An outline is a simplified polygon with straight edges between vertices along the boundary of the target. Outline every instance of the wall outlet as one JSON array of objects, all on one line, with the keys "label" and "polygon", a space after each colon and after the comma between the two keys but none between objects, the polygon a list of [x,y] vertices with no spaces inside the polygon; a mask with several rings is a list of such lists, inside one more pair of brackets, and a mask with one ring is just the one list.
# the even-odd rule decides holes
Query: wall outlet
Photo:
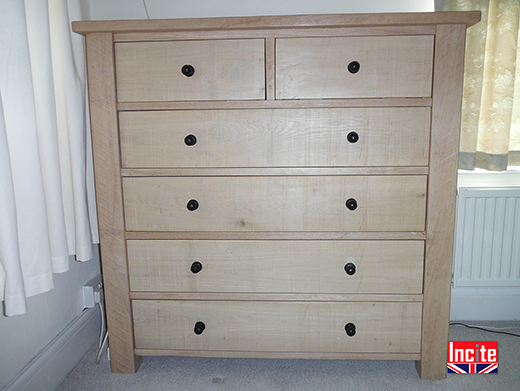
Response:
[{"label": "wall outlet", "polygon": [[82,287],[83,300],[84,304],[84,308],[92,308],[96,306],[96,304],[101,303],[103,296],[103,286],[102,282],[101,275],[98,275],[88,282]]}]

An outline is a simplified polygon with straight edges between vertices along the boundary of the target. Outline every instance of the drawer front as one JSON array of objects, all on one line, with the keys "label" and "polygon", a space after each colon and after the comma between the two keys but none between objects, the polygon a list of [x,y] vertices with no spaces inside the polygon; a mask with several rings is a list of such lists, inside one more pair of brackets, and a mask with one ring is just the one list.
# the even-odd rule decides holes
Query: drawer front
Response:
[{"label": "drawer front", "polygon": [[[119,102],[152,101],[230,100],[251,99],[265,99],[265,76],[264,39],[244,39],[242,40],[226,40],[116,43],[115,48],[117,79],[117,94]],[[189,77],[190,69],[185,69],[186,75],[182,71],[185,65],[191,66],[194,73]]]},{"label": "drawer front", "polygon": [[288,38],[276,40],[276,99],[320,98],[431,97],[433,48],[434,36],[385,36],[383,37],[342,37],[320,38]]},{"label": "drawer front", "polygon": [[414,108],[367,108],[291,109],[224,110],[137,112],[120,112],[120,128],[123,167],[131,168],[166,167],[282,167],[305,166],[423,166],[428,164],[430,108],[418,107]]},{"label": "drawer front", "polygon": [[188,240],[128,240],[127,245],[131,291],[211,292],[294,293],[324,293],[421,294],[424,247],[423,241],[238,241]]},{"label": "drawer front", "polygon": [[327,176],[249,177],[133,177],[123,178],[126,229],[130,231],[368,231],[425,231],[426,175],[409,176]]},{"label": "drawer front", "polygon": [[[318,302],[214,301],[163,301],[133,300],[135,343],[137,349],[170,349],[212,351],[226,350],[230,351],[311,352],[367,352],[418,353],[420,349],[421,315],[422,303],[344,302]],[[195,334],[196,322],[202,322],[204,327],[202,333]],[[345,327],[350,323],[349,330],[355,327],[355,335],[347,335]],[[203,328],[199,325],[198,332]]]}]

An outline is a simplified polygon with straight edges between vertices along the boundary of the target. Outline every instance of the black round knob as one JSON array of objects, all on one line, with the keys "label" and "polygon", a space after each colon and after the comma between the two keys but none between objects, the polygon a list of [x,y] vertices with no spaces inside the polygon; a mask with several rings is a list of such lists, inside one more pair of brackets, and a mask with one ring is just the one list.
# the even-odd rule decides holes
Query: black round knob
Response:
[{"label": "black round knob", "polygon": [[182,74],[186,76],[186,77],[190,77],[194,75],[195,71],[194,67],[191,65],[183,65],[181,69]]},{"label": "black round knob", "polygon": [[192,146],[196,144],[197,143],[197,139],[195,135],[191,134],[185,137],[184,141],[187,146]]},{"label": "black round knob", "polygon": [[201,321],[197,321],[194,327],[194,333],[198,335],[202,334],[205,329],[205,324]]},{"label": "black round knob", "polygon": [[360,65],[359,62],[355,61],[353,61],[349,63],[347,67],[348,71],[353,74],[357,73],[360,69]]},{"label": "black round knob", "polygon": [[351,337],[355,335],[356,333],[356,328],[355,324],[351,323],[347,323],[345,326],[345,330],[347,335]]},{"label": "black round knob", "polygon": [[355,264],[349,262],[349,263],[346,264],[344,268],[346,273],[349,275],[354,275],[356,271],[356,267]]},{"label": "black round knob", "polygon": [[346,206],[349,210],[354,211],[356,208],[357,210],[357,201],[355,199],[351,198],[346,201]]},{"label": "black round knob", "polygon": [[191,199],[187,204],[187,209],[190,211],[194,211],[198,209],[199,205],[198,201],[194,199]]},{"label": "black round knob", "polygon": [[348,142],[352,143],[356,143],[359,139],[359,135],[355,132],[350,132],[349,134],[348,132],[347,138]]},{"label": "black round knob", "polygon": [[192,273],[196,274],[200,272],[202,270],[203,266],[200,262],[196,261],[194,262],[193,262],[190,269]]}]

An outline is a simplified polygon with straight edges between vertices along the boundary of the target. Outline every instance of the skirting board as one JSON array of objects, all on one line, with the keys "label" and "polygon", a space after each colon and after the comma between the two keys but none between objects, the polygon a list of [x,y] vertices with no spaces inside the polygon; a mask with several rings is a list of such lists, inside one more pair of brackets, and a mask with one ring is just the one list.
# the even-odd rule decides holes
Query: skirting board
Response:
[{"label": "skirting board", "polygon": [[457,321],[464,321],[468,320],[475,321],[497,321],[501,320],[505,321],[520,320],[520,289],[514,288],[509,289],[483,288],[458,288],[452,290],[450,320]]},{"label": "skirting board", "polygon": [[98,340],[101,324],[100,310],[99,307],[86,309],[37,355],[19,374],[5,389],[5,391],[55,391],[58,387],[91,347]]}]

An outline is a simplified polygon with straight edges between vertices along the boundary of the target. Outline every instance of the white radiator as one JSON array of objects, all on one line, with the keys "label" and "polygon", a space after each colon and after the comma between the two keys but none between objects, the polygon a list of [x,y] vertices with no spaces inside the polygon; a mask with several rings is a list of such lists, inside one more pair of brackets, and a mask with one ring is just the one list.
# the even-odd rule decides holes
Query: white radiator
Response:
[{"label": "white radiator", "polygon": [[520,287],[520,187],[489,187],[485,188],[461,187],[458,192],[457,205],[457,216],[455,232],[455,248],[453,274],[453,287],[498,287],[502,288],[513,287]]}]

